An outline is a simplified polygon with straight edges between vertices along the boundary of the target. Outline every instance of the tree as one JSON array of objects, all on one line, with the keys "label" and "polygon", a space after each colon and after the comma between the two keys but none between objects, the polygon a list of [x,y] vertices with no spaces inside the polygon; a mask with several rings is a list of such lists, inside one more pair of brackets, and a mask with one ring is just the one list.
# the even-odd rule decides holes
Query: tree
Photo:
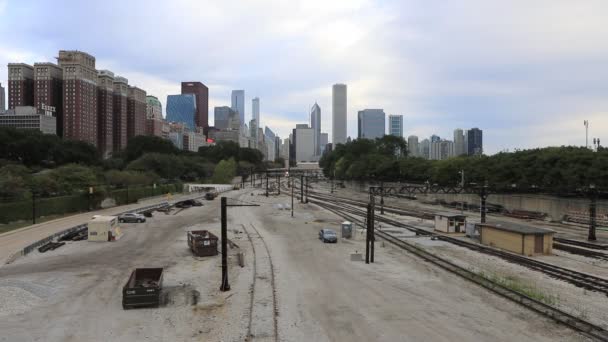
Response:
[{"label": "tree", "polygon": [[180,157],[171,154],[147,153],[127,165],[126,170],[145,172],[147,171],[151,171],[165,179],[178,179],[186,172],[183,161]]},{"label": "tree", "polygon": [[237,165],[235,160],[232,158],[228,160],[222,160],[216,165],[214,173],[211,181],[215,184],[230,184],[235,176],[236,174],[236,169]]},{"label": "tree", "polygon": [[180,150],[170,141],[157,136],[145,136],[141,135],[130,139],[124,152],[124,155],[127,161],[132,161],[147,153],[170,154],[179,154]]}]

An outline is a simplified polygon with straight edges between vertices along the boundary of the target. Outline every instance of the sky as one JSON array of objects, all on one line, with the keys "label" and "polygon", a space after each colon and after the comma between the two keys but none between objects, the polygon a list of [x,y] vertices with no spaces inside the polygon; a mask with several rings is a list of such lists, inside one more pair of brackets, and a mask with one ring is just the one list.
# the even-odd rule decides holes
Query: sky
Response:
[{"label": "sky", "polygon": [[[246,97],[246,120],[251,119],[251,98],[260,97],[261,123],[285,138],[296,123],[309,123],[309,110],[316,101],[322,109],[322,131],[331,134],[331,88],[336,82],[348,85],[348,136],[357,137],[357,111],[369,108],[383,108],[386,114],[404,115],[404,136],[417,135],[420,140],[434,134],[452,140],[454,129],[478,127],[484,130],[484,151],[489,154],[505,150],[567,145],[585,145],[584,119],[589,121],[589,137],[608,143],[608,26],[605,21],[608,5],[606,0],[508,0],[387,0],[383,1],[351,0],[186,1],[44,0],[0,0],[0,65],[16,62],[54,62],[59,50],[81,50],[96,56],[96,69],[109,69],[166,103],[166,95],[180,93],[180,81],[201,81],[210,88],[210,125],[214,106],[230,105],[230,90],[244,88]],[[1,67],[0,82],[6,86],[7,68]]]}]

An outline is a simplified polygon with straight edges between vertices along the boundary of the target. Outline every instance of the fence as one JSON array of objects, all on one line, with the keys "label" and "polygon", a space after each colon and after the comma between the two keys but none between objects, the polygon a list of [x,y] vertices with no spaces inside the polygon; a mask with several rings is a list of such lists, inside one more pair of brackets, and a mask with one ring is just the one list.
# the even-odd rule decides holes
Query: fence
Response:
[{"label": "fence", "polygon": [[35,198],[27,200],[0,203],[0,224],[4,224],[16,221],[32,221],[36,218],[57,215],[63,215],[71,213],[82,212],[92,209],[98,208],[102,200],[106,198],[113,198],[117,205],[122,205],[136,202],[142,198],[157,196],[169,193],[182,193],[182,183],[155,186],[129,187],[121,189],[110,190],[103,196],[96,196],[95,192],[92,197],[88,193],[48,198]]}]

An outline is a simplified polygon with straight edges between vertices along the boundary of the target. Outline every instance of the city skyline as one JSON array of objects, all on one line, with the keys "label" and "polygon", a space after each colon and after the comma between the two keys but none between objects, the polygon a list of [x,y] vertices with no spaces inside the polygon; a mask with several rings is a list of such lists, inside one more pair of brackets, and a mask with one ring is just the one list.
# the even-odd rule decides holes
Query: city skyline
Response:
[{"label": "city skyline", "polygon": [[[122,4],[124,15],[112,12],[105,2],[76,3],[59,13],[52,28],[41,24],[54,6],[51,2],[0,2],[0,34],[13,37],[0,42],[0,64],[5,65],[12,61],[35,62],[55,62],[56,50],[63,48],[85,51],[95,56],[99,65],[131,80],[137,80],[137,85],[161,99],[175,92],[182,80],[199,79],[209,87],[209,108],[230,103],[230,89],[243,89],[264,99],[263,120],[281,136],[287,136],[292,126],[307,119],[306,109],[313,100],[326,110],[321,127],[331,127],[331,86],[338,82],[348,84],[348,136],[357,136],[357,112],[366,108],[384,108],[386,113],[404,114],[404,136],[415,134],[424,138],[436,132],[447,137],[455,127],[482,127],[492,139],[487,141],[486,152],[492,154],[504,149],[527,148],[561,145],[584,145],[583,120],[589,120],[589,137],[608,141],[608,105],[602,95],[608,79],[604,76],[608,51],[603,45],[589,43],[603,40],[606,30],[601,13],[608,7],[606,3],[583,4],[561,1],[551,2],[551,16],[541,15],[546,6],[530,8],[522,3],[494,4],[478,1],[465,1],[456,5],[424,5],[410,1],[388,1],[381,4],[365,1],[343,2],[328,7],[312,1],[294,6],[279,6],[263,2],[234,9],[229,5],[194,2],[183,2],[180,8],[162,3],[142,7],[139,3]],[[488,25],[488,18],[472,16],[472,7],[499,18],[500,25]],[[177,26],[166,25],[184,13],[197,24],[197,30],[187,23]],[[238,38],[253,43],[231,46],[227,58],[222,41]],[[130,27],[130,35],[121,35],[120,30],[104,31],[109,19],[110,25]],[[249,30],[252,18],[267,18],[268,23]],[[0,68],[0,82],[6,87],[8,77],[6,68]],[[133,18],[126,14],[136,7],[143,15]],[[158,26],[143,25],[149,17],[157,18]],[[77,13],[95,11],[96,16],[84,18]],[[175,36],[197,44],[177,44]],[[567,19],[574,10],[579,20],[573,23]],[[394,43],[404,40],[403,48],[393,49]],[[157,52],[141,49],[146,45],[155,46]],[[250,111],[246,108],[245,122],[249,122]],[[212,18],[229,18],[223,23]],[[296,56],[279,59],[278,55]],[[76,35],[73,26],[80,27]]]}]

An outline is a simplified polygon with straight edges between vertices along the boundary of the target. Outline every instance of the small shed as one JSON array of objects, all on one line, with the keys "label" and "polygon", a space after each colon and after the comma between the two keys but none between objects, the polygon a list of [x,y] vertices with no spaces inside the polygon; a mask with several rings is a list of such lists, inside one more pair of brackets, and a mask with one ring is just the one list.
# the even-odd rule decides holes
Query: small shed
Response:
[{"label": "small shed", "polygon": [[352,223],[348,221],[344,221],[341,225],[341,229],[342,237],[345,238],[349,239],[352,237],[353,225]]},{"label": "small shed", "polygon": [[106,216],[96,215],[89,221],[87,225],[88,229],[88,241],[110,241],[117,240],[122,235],[120,229],[118,225],[118,220],[116,216]]},{"label": "small shed", "polygon": [[553,236],[555,232],[549,229],[534,227],[511,223],[505,224],[492,224],[486,223],[476,225],[480,232],[480,240],[482,244],[502,249],[527,256],[539,255],[543,254],[548,255],[552,254]]},{"label": "small shed", "polygon": [[447,233],[464,233],[466,225],[466,216],[461,214],[449,213],[435,213],[435,230]]}]

